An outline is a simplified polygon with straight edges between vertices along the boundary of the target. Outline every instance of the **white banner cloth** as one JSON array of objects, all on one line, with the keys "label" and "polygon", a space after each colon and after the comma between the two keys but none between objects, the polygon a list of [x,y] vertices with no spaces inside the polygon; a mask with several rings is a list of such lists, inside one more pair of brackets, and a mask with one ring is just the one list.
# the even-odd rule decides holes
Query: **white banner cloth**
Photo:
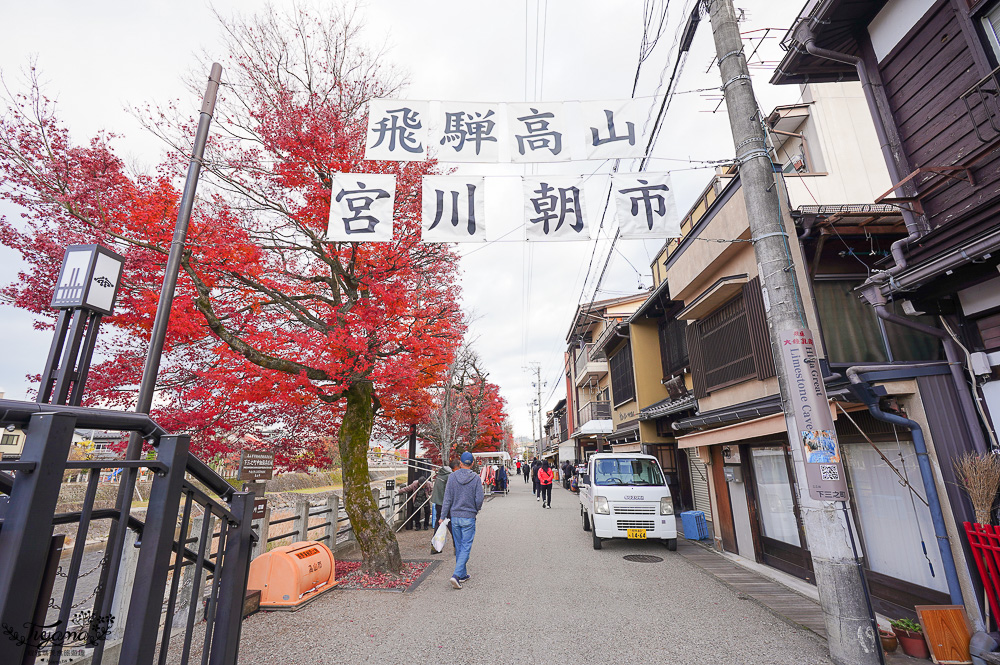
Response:
[{"label": "white banner cloth", "polygon": [[617,173],[612,176],[612,189],[616,203],[616,211],[622,238],[628,239],[641,238],[672,238],[681,236],[680,223],[671,186],[669,173],[648,173],[626,174]]},{"label": "white banner cloth", "polygon": [[584,135],[577,141],[583,144],[585,159],[637,158],[642,157],[648,140],[643,131],[650,108],[650,100],[646,99],[587,102],[580,103],[580,127]]},{"label": "white banner cloth", "polygon": [[374,160],[403,161],[421,161],[427,158],[428,129],[427,131],[428,102],[386,99],[371,99],[369,103],[365,159]]},{"label": "white banner cloth", "polygon": [[330,220],[327,235],[327,241],[368,241],[385,242],[392,241],[394,200],[396,179],[394,175],[357,173],[359,174],[335,174],[332,179]]},{"label": "white banner cloth", "polygon": [[572,142],[567,114],[567,105],[562,103],[507,103],[511,158],[513,162],[525,163],[566,161],[570,159],[570,147]]},{"label": "white banner cloth", "polygon": [[485,206],[485,179],[481,177],[445,176],[424,176],[422,182],[422,240],[426,242],[485,242],[484,212]]},{"label": "white banner cloth", "polygon": [[476,162],[497,163],[499,159],[501,109],[499,104],[451,102],[442,102],[432,106],[432,122],[429,129],[431,138],[431,143],[439,160],[445,162]]},{"label": "white banner cloth", "polygon": [[550,177],[522,177],[524,200],[525,228],[525,240],[557,241],[590,240],[588,224],[584,202],[584,178],[576,176],[554,176]]}]

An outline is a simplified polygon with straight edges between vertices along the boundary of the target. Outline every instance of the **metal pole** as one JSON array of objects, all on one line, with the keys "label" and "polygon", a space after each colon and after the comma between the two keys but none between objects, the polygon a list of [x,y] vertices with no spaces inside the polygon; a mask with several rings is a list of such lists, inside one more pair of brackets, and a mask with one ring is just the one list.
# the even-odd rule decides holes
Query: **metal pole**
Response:
[{"label": "metal pole", "polygon": [[[213,63],[202,105],[198,128],[166,266],[149,346],[137,398],[136,412],[146,414],[150,411],[179,271],[203,157],[222,73],[222,65]],[[120,514],[110,530],[108,550],[111,559],[102,572],[101,590],[95,603],[97,615],[109,611],[112,595],[106,591],[115,584],[121,556],[121,544],[124,540],[125,528],[138,469],[125,469],[115,505]],[[139,432],[132,431],[126,451],[126,460],[137,460],[141,453],[143,437]],[[94,662],[100,662],[103,646],[103,641],[97,645]]]},{"label": "metal pole", "polygon": [[[723,87],[760,277],[775,363],[793,456],[798,488],[809,487],[801,451],[801,435],[795,422],[795,410],[789,394],[790,377],[784,365],[781,347],[781,335],[808,328],[796,275],[789,238],[778,197],[778,188],[764,132],[763,119],[754,94],[732,0],[707,0]],[[863,582],[856,570],[844,517],[836,502],[816,500],[800,489],[799,499],[808,547],[810,551],[828,636],[828,644],[833,661],[841,665],[874,665],[882,662],[882,651],[870,620]],[[814,388],[819,395],[817,401],[827,408],[825,388],[821,377]]]}]

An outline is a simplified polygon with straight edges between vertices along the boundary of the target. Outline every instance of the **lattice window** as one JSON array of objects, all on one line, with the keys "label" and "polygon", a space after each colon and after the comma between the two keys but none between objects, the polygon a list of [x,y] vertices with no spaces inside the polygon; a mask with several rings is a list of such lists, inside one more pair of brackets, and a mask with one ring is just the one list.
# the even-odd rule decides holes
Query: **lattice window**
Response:
[{"label": "lattice window", "polygon": [[635,398],[635,386],[630,342],[609,358],[609,362],[612,384],[612,395],[616,406],[631,400]]},{"label": "lattice window", "polygon": [[741,294],[698,323],[701,340],[706,387],[709,392],[757,376],[743,296]]}]

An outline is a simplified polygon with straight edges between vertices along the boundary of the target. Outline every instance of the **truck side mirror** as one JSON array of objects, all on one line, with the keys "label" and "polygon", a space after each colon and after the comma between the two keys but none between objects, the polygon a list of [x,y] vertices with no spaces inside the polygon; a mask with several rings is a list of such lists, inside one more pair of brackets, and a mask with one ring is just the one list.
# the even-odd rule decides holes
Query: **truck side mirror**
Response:
[{"label": "truck side mirror", "polygon": [[590,480],[589,475],[588,473],[582,473],[581,475],[580,473],[581,481],[584,484],[590,484]]}]

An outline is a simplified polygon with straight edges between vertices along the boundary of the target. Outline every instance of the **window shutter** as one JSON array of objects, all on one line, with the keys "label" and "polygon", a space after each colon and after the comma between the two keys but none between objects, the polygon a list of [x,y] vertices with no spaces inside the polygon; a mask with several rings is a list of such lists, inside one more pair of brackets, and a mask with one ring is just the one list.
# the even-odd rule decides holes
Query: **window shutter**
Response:
[{"label": "window shutter", "polygon": [[752,352],[758,380],[762,380],[775,376],[776,374],[759,276],[743,285],[743,293]]},{"label": "window shutter", "polygon": [[699,325],[695,322],[686,326],[686,332],[687,347],[690,363],[690,369],[692,374],[694,397],[697,399],[702,399],[708,396],[704,365],[702,355]]}]

